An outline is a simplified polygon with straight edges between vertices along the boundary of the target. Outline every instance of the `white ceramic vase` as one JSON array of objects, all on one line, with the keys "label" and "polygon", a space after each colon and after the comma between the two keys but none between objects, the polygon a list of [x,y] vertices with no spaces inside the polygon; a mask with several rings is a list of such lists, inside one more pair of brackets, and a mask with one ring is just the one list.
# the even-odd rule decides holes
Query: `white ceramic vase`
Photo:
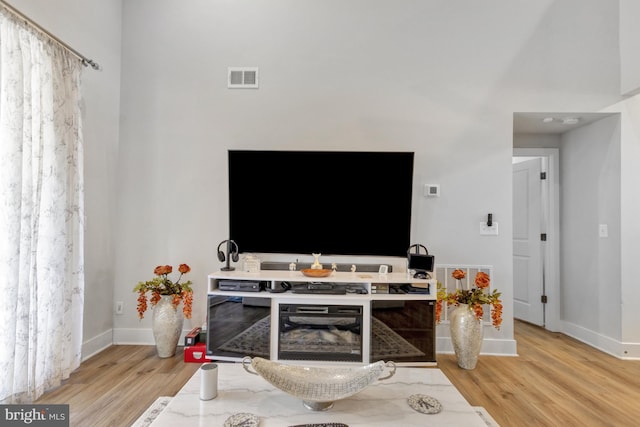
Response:
[{"label": "white ceramic vase", "polygon": [[184,319],[181,304],[176,307],[173,306],[172,301],[173,297],[170,295],[163,295],[158,303],[153,307],[152,326],[156,347],[157,353],[160,358],[169,358],[175,355],[177,346],[181,333]]},{"label": "white ceramic vase", "polygon": [[464,369],[471,370],[475,368],[481,348],[483,339],[483,328],[482,321],[477,319],[473,310],[466,304],[459,304],[449,315],[451,339],[458,363],[458,366]]}]

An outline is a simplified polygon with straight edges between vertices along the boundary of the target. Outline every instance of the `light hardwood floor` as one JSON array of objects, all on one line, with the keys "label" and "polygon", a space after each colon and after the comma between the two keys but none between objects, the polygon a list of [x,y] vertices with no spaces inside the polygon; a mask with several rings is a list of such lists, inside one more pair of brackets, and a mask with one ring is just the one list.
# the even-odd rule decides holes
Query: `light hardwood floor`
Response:
[{"label": "light hardwood floor", "polygon": [[[561,334],[551,332],[516,320],[515,337],[518,343],[518,357],[481,356],[476,369],[469,371],[458,368],[453,355],[437,354],[438,366],[473,406],[483,406],[502,427],[543,426],[640,426],[640,361],[621,361]],[[198,370],[199,364],[183,363],[182,349],[171,359],[157,359],[153,346],[113,346],[88,360],[60,387],[44,395],[37,403],[70,403],[71,426],[111,427],[130,426],[158,396],[174,396],[182,386]]]}]

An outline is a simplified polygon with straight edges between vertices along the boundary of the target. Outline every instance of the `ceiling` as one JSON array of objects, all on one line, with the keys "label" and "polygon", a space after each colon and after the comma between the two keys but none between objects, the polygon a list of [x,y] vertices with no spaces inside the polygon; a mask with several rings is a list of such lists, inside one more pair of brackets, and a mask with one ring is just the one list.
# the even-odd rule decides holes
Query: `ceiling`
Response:
[{"label": "ceiling", "polygon": [[[619,113],[555,113],[547,112],[545,113],[514,113],[513,126],[513,130],[514,134],[560,134],[580,127],[598,120],[614,115]],[[577,122],[571,124],[571,119],[577,119]]]}]

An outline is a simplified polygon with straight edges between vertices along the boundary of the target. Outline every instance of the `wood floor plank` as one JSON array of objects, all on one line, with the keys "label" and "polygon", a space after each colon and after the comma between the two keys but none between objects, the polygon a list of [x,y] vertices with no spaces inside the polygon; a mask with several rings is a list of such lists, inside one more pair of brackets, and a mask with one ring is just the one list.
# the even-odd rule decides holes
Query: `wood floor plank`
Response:
[{"label": "wood floor plank", "polygon": [[464,371],[458,367],[453,355],[438,354],[438,366],[472,405],[484,407],[502,427],[516,426],[637,426],[640,414],[640,361],[626,361],[618,359],[562,334],[548,332],[542,328],[516,320],[515,335],[518,345],[519,357],[501,357],[481,356],[475,371]]},{"label": "wood floor plank", "polygon": [[[515,357],[481,356],[476,369],[469,371],[458,368],[454,355],[437,354],[438,366],[447,376],[472,406],[483,406],[502,427],[539,426],[543,427],[604,426],[639,426],[640,413],[640,361],[623,361],[608,355],[562,334],[552,333],[530,324],[515,321],[515,334],[519,355]],[[45,394],[37,403],[70,403],[71,425],[75,427],[129,427],[159,396],[174,396],[199,367],[197,363],[184,363],[181,347],[174,358],[158,359],[153,346],[119,346],[111,347],[84,362],[62,386]]]},{"label": "wood floor plank", "polygon": [[174,396],[201,365],[183,362],[183,352],[181,347],[173,358],[159,359],[153,346],[125,346],[113,346],[84,362],[63,385],[41,397],[36,403],[65,403],[70,405],[70,418],[72,426],[102,427],[129,426],[160,396]]}]

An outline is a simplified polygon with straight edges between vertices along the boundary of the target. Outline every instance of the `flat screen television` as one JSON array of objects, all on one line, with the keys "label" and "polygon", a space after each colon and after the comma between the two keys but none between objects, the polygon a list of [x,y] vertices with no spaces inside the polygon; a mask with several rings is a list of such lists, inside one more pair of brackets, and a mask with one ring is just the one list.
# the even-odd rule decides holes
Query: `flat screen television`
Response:
[{"label": "flat screen television", "polygon": [[228,155],[229,193],[229,223],[230,239],[234,240],[242,253],[265,253],[384,256],[405,257],[410,242],[414,152],[304,151],[229,150]]}]

